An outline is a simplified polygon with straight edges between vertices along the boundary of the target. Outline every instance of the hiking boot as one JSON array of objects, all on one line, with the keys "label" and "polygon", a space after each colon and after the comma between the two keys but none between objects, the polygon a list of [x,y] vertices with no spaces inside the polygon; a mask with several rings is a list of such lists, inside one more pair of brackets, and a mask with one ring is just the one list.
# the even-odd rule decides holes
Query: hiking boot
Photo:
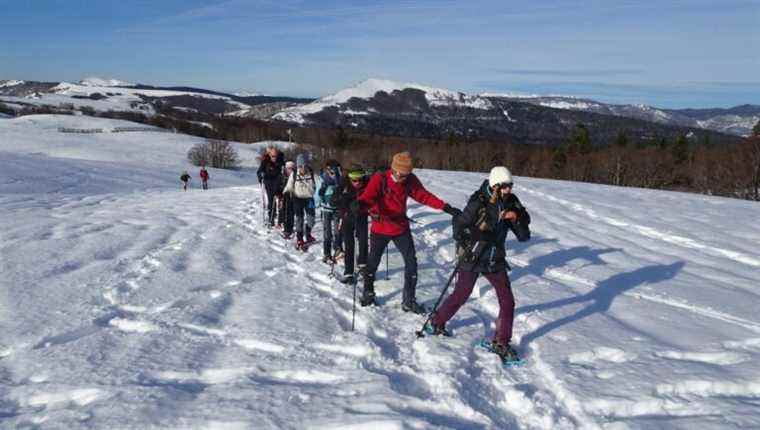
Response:
[{"label": "hiking boot", "polygon": [[315,238],[310,234],[312,233],[307,233],[305,242],[310,244],[316,242],[316,238]]},{"label": "hiking boot", "polygon": [[426,323],[423,329],[425,333],[429,335],[440,336],[451,337],[452,333],[445,328],[445,325],[436,325],[431,321]]},{"label": "hiking boot", "polygon": [[402,310],[405,312],[411,312],[417,314],[423,314],[427,313],[427,311],[425,307],[416,302],[416,300],[410,303],[406,303],[402,304]]},{"label": "hiking boot", "polygon": [[344,254],[343,250],[339,249],[337,249],[334,253],[334,259],[336,262],[344,259]]},{"label": "hiking boot", "polygon": [[374,293],[374,292],[370,293],[367,293],[363,294],[360,303],[362,307],[371,306],[377,306],[376,297]]},{"label": "hiking boot", "polygon": [[288,240],[290,240],[292,237],[292,233],[283,233],[282,235],[283,239]]},{"label": "hiking boot", "polygon": [[338,282],[340,282],[344,284],[352,284],[354,280],[354,275],[352,274],[347,274]]},{"label": "hiking boot", "polygon": [[306,251],[306,245],[303,239],[298,239],[296,244],[296,248],[297,250]]},{"label": "hiking boot", "polygon": [[516,352],[509,343],[505,344],[500,343],[494,340],[491,345],[491,349],[505,362],[515,362],[520,360]]},{"label": "hiking boot", "polygon": [[332,257],[328,255],[324,255],[322,259],[322,262],[326,264],[332,264],[335,262],[333,258]]}]

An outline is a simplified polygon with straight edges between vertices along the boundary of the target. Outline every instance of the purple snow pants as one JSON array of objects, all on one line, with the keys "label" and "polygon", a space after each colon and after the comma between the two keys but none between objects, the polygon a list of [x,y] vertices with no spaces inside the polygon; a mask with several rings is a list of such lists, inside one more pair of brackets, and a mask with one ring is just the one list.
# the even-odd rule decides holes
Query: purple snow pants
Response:
[{"label": "purple snow pants", "polygon": [[[500,307],[499,315],[496,322],[496,333],[494,339],[503,344],[511,342],[515,303],[509,279],[505,270],[497,272],[483,274],[493,286],[496,292]],[[459,270],[458,279],[454,291],[437,310],[432,321],[434,325],[441,326],[446,324],[467,300],[471,294],[479,273]]]}]

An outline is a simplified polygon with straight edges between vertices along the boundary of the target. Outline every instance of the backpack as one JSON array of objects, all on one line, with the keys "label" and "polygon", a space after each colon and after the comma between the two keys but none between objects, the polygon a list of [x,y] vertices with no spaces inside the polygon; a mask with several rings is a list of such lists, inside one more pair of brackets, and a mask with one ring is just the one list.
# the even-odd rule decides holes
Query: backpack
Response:
[{"label": "backpack", "polygon": [[462,225],[459,221],[461,215],[452,218],[452,223],[453,237],[455,244],[455,254],[458,261],[468,263],[473,263],[477,260],[477,256],[473,254],[474,249],[477,244],[474,240],[473,235],[474,230],[479,228],[485,221],[486,215],[486,198],[481,192],[471,198],[477,198],[479,202],[476,219],[471,225]]}]

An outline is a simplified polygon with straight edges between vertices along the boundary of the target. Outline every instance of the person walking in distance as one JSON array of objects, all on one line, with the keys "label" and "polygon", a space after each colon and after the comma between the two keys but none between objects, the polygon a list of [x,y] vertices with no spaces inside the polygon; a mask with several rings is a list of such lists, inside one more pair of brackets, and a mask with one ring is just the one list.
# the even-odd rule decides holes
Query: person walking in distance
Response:
[{"label": "person walking in distance", "polygon": [[202,189],[207,190],[208,186],[209,174],[205,167],[206,166],[201,166],[201,169],[199,174],[202,182]]},{"label": "person walking in distance", "polygon": [[284,190],[285,193],[290,193],[293,201],[295,215],[297,243],[296,248],[305,252],[309,244],[317,241],[311,234],[315,219],[314,195],[316,186],[313,172],[311,168],[307,163],[304,154],[299,154],[296,161],[297,169],[289,178]]},{"label": "person walking in distance", "polygon": [[291,193],[286,193],[284,190],[288,180],[294,172],[296,168],[296,163],[290,160],[285,163],[283,181],[280,190],[282,197],[282,210],[278,212],[278,224],[283,225],[283,231],[282,235],[284,239],[288,240],[292,237],[294,226],[294,217],[293,198]]},{"label": "person walking in distance", "polygon": [[269,147],[263,156],[257,174],[259,183],[265,187],[267,199],[267,223],[269,227],[274,227],[276,210],[277,206],[275,196],[281,186],[282,180],[282,173],[284,166],[284,156],[275,147]]},{"label": "person walking in distance", "polygon": [[191,177],[188,173],[187,171],[183,171],[182,176],[181,174],[180,179],[183,183],[183,190],[186,191],[187,191],[188,184],[191,179]]},{"label": "person walking in distance", "polygon": [[492,169],[488,179],[471,195],[462,215],[454,218],[455,239],[457,243],[459,262],[457,267],[458,279],[453,292],[434,313],[425,329],[429,334],[451,336],[445,326],[471,295],[477,278],[482,274],[492,284],[496,293],[500,310],[496,323],[496,331],[488,348],[497,354],[506,362],[518,361],[517,353],[510,345],[512,333],[515,303],[507,271],[509,267],[506,260],[505,243],[508,231],[512,231],[520,242],[530,240],[530,216],[516,195],[512,193],[513,185],[512,175],[506,167],[498,166]]},{"label": "person walking in distance", "polygon": [[416,302],[417,264],[414,244],[407,215],[407,199],[410,197],[418,202],[434,209],[442,210],[453,216],[458,215],[460,211],[446,203],[425,189],[418,178],[413,173],[413,160],[408,151],[394,154],[390,170],[375,174],[370,180],[363,192],[352,206],[352,213],[358,213],[360,207],[368,207],[372,216],[370,243],[370,251],[364,281],[364,287],[361,302],[361,306],[377,305],[374,287],[375,276],[383,254],[389,242],[393,241],[404,259],[405,273],[402,307],[403,311],[421,314],[426,312],[425,308]]}]

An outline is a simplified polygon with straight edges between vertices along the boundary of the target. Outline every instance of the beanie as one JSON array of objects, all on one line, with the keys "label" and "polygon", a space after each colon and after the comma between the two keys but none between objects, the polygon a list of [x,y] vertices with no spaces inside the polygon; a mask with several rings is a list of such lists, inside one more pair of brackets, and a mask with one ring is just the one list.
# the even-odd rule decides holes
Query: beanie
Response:
[{"label": "beanie", "polygon": [[405,151],[405,152],[398,153],[393,156],[391,167],[393,170],[402,174],[411,174],[413,167],[413,163],[412,158],[409,152]]},{"label": "beanie", "polygon": [[493,187],[498,184],[507,183],[513,183],[511,172],[505,167],[501,166],[497,166],[492,168],[490,172],[489,179],[489,186]]}]

